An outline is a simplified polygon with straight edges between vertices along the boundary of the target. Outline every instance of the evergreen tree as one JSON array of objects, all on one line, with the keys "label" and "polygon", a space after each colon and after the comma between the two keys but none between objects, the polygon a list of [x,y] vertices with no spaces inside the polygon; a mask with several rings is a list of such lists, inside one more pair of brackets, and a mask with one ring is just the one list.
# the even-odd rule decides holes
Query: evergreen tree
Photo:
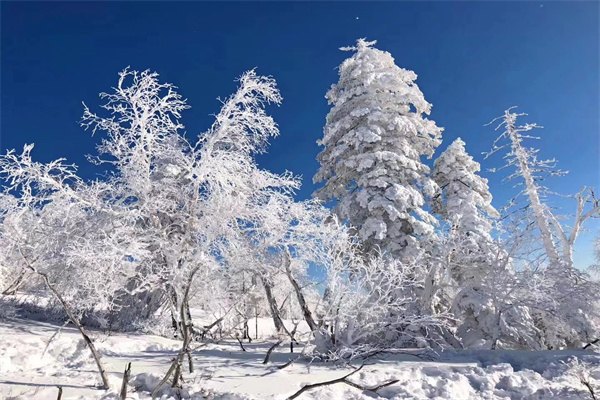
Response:
[{"label": "evergreen tree", "polygon": [[356,227],[366,252],[380,249],[407,260],[414,259],[423,247],[423,243],[434,235],[435,218],[424,209],[426,198],[434,194],[437,186],[429,176],[429,168],[421,160],[422,156],[431,157],[441,141],[442,129],[425,117],[432,109],[415,83],[417,77],[414,72],[396,66],[390,53],[372,47],[375,43],[359,39],[355,47],[341,48],[355,53],[343,62],[339,69],[339,80],[325,95],[332,107],[327,117],[323,137],[319,142],[324,148],[318,157],[321,166],[314,178],[315,183],[324,182],[323,187],[315,193],[323,200],[337,200],[336,214]]},{"label": "evergreen tree", "polygon": [[434,197],[433,209],[449,223],[451,240],[449,242],[457,248],[451,248],[452,258],[452,276],[461,286],[486,272],[480,270],[485,267],[486,262],[485,257],[489,254],[492,241],[491,232],[493,225],[493,219],[498,218],[499,214],[491,204],[492,199],[486,179],[479,176],[480,166],[467,152],[465,148],[465,142],[458,138],[444,151],[434,163],[433,178],[439,187],[439,193]]}]

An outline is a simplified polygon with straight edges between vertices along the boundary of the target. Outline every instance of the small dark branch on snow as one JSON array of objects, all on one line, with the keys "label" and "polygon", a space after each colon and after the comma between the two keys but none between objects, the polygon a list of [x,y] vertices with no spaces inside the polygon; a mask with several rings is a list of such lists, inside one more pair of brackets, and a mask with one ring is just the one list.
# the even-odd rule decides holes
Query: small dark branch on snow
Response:
[{"label": "small dark branch on snow", "polygon": [[280,345],[282,341],[280,340],[279,340],[271,346],[267,352],[262,364],[267,364],[269,361],[270,356],[274,349]]},{"label": "small dark branch on snow", "polygon": [[400,381],[397,379],[393,379],[370,387],[360,385],[355,383],[348,380],[344,380],[343,384],[344,383],[361,390],[375,392],[385,387],[390,386]]},{"label": "small dark branch on snow", "polygon": [[593,400],[597,400],[594,389],[593,388],[588,380],[581,378],[580,381],[588,390],[592,399]]},{"label": "small dark branch on snow", "polygon": [[61,386],[57,386],[58,390],[57,400],[61,400],[62,398],[63,390]]},{"label": "small dark branch on snow", "polygon": [[301,389],[296,392],[287,398],[287,400],[292,400],[300,396],[304,392],[314,388],[333,384],[346,382],[344,381],[352,375],[360,371],[364,366],[364,364],[351,372],[339,378],[332,380],[315,383],[302,386]]},{"label": "small dark branch on snow", "polygon": [[127,396],[127,386],[130,378],[131,370],[131,362],[129,362],[126,367],[124,372],[120,393],[120,398],[121,400],[125,400]]},{"label": "small dark branch on snow", "polygon": [[587,344],[583,347],[584,350],[600,342],[600,338],[598,338],[594,340]]},{"label": "small dark branch on snow", "polygon": [[242,351],[245,352],[246,352],[246,350],[243,344],[237,335],[236,337],[235,337],[240,346]]},{"label": "small dark branch on snow", "polygon": [[289,361],[282,365],[277,367],[277,369],[283,369],[287,367],[297,360],[301,356],[294,358],[293,358],[289,360]]},{"label": "small dark branch on snow", "polygon": [[348,380],[349,377],[358,372],[366,365],[362,363],[362,365],[346,375],[340,378],[328,381],[320,382],[312,384],[305,385],[298,391],[286,399],[288,400],[292,400],[296,398],[306,391],[317,387],[335,384],[338,383],[344,383],[360,390],[366,391],[375,392],[383,388],[394,384],[400,381],[397,379],[390,380],[373,386],[364,386]]}]

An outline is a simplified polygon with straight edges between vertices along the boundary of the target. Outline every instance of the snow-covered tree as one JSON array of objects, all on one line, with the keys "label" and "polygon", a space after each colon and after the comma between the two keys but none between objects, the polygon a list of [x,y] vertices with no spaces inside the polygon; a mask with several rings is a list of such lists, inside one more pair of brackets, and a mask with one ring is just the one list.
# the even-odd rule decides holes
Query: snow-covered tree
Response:
[{"label": "snow-covered tree", "polygon": [[432,277],[430,296],[435,295],[437,308],[450,309],[455,313],[459,325],[458,334],[462,337],[465,329],[476,329],[478,319],[474,317],[473,305],[480,303],[476,306],[484,309],[488,292],[482,285],[488,276],[492,274],[493,254],[498,251],[491,235],[494,219],[498,217],[498,213],[491,204],[492,197],[489,191],[487,180],[479,176],[480,166],[466,151],[464,142],[458,137],[434,162],[433,177],[439,187],[438,192],[433,200],[433,210],[447,222],[448,232],[441,236],[437,245],[439,261],[438,274]]},{"label": "snow-covered tree", "polygon": [[322,319],[331,332],[332,347],[329,351],[337,357],[363,356],[372,352],[401,347],[427,347],[432,339],[436,340],[431,333],[448,329],[448,314],[441,313],[434,315],[420,312],[420,299],[416,294],[423,283],[419,269],[423,260],[417,259],[412,265],[380,256],[370,257],[367,261],[357,253],[343,254],[337,252],[332,263],[327,263],[327,284],[321,309]]},{"label": "snow-covered tree", "polygon": [[524,140],[529,139],[540,139],[526,132],[541,127],[534,123],[528,123],[524,125],[517,125],[518,117],[526,115],[513,112],[513,107],[505,111],[496,130],[502,129],[502,133],[496,138],[492,150],[485,155],[487,157],[506,148],[510,149],[505,155],[506,167],[515,170],[507,179],[519,179],[522,190],[518,195],[524,196],[528,205],[526,207],[531,213],[540,236],[550,268],[573,270],[573,247],[584,223],[590,218],[600,215],[600,201],[595,196],[593,190],[585,188],[575,196],[577,203],[576,215],[569,232],[553,213],[545,200],[549,190],[539,183],[549,176],[565,175],[565,171],[555,169],[556,159],[539,160],[537,156],[539,149],[525,147]]},{"label": "snow-covered tree", "polygon": [[12,200],[3,202],[1,234],[0,240],[5,246],[0,257],[0,264],[18,266],[43,283],[50,296],[54,298],[70,321],[80,332],[96,363],[102,379],[102,386],[107,390],[109,385],[103,364],[93,342],[83,326],[81,317],[88,312],[104,313],[112,307],[112,299],[116,292],[134,271],[128,257],[139,255],[128,244],[133,234],[132,228],[113,220],[113,209],[104,206],[102,199],[110,185],[100,182],[85,183],[77,175],[74,166],[65,164],[61,159],[44,164],[32,160],[31,153],[34,145],[26,145],[21,154],[10,151],[0,157],[0,175],[6,183],[3,189],[3,196]]},{"label": "snow-covered tree", "polygon": [[420,160],[424,156],[431,157],[441,141],[441,128],[425,117],[431,111],[431,104],[427,102],[415,82],[417,75],[413,72],[396,66],[390,53],[373,48],[374,43],[360,38],[355,46],[341,49],[355,52],[339,67],[339,80],[328,92],[326,97],[332,108],[327,117],[323,137],[319,142],[324,148],[318,156],[320,168],[314,178],[315,183],[324,182],[316,194],[323,200],[337,200],[336,211],[340,218],[356,228],[367,252],[379,249],[409,260],[417,256],[422,242],[430,239],[434,234],[435,218],[425,209],[426,197],[434,194],[436,185],[429,176],[429,167]]},{"label": "snow-covered tree", "polygon": [[[525,139],[540,139],[527,132],[540,127],[533,123],[518,126],[517,118],[526,114],[516,114],[512,108],[505,111],[496,129],[503,131],[495,140],[492,150],[487,153],[486,157],[505,149],[509,149],[504,156],[507,164],[503,167],[513,169],[507,179],[516,179],[522,189],[516,197],[525,197],[526,206],[519,207],[521,219],[527,222],[521,226],[534,227],[543,246],[542,254],[546,263],[541,265],[531,250],[523,259],[525,265],[533,265],[532,270],[543,276],[543,283],[544,295],[529,304],[535,314],[536,325],[541,333],[543,345],[552,348],[578,345],[594,336],[599,328],[597,324],[600,311],[596,305],[597,286],[588,275],[573,264],[573,247],[584,223],[590,218],[600,215],[600,203],[591,189],[584,189],[575,196],[577,203],[575,218],[570,229],[561,222],[548,205],[547,196],[549,189],[539,183],[549,176],[565,174],[555,168],[556,160],[538,160],[538,149],[525,147]],[[528,229],[523,228],[515,237],[515,241],[520,241]]]},{"label": "snow-covered tree", "polygon": [[462,286],[471,281],[475,280],[485,272],[480,270],[486,268],[486,258],[491,249],[493,220],[500,216],[491,203],[492,199],[486,179],[479,176],[480,166],[466,151],[464,142],[459,137],[443,152],[435,162],[433,172],[433,177],[439,187],[439,191],[434,200],[434,211],[441,215],[448,223],[450,227],[450,242],[459,242],[460,246],[450,249],[452,264],[456,267],[450,271],[453,278]]},{"label": "snow-covered tree", "polygon": [[[173,385],[178,386],[182,357],[187,353],[193,330],[189,307],[190,291],[199,287],[194,280],[199,277],[209,282],[220,278],[225,254],[247,239],[255,223],[261,219],[263,206],[272,197],[283,193],[287,196],[299,183],[288,174],[278,175],[258,168],[253,157],[265,148],[268,138],[279,134],[275,122],[264,111],[265,104],[282,100],[273,80],[250,71],[241,77],[239,90],[226,100],[212,127],[192,145],[179,131],[183,127],[178,118],[187,106],[172,85],[160,83],[156,73],[124,70],[112,93],[103,93],[105,115],[96,114],[85,107],[82,124],[96,133],[104,133],[97,157],[92,159],[100,164],[108,163],[113,167],[109,179],[87,182],[77,176],[75,168],[59,160],[46,164],[34,162],[30,157],[31,146],[26,146],[22,155],[9,152],[0,159],[0,173],[8,183],[3,198],[2,239],[11,239],[28,269],[49,280],[48,288],[65,300],[75,287],[85,288],[77,292],[77,311],[84,309],[84,304],[101,304],[91,286],[106,287],[108,283],[118,282],[102,292],[116,318],[111,318],[112,323],[126,329],[135,328],[136,321],[147,319],[163,304],[169,306],[175,326],[184,339],[181,351],[168,375],[174,375]],[[16,221],[22,229],[9,231],[9,221]],[[4,210],[4,203],[11,206],[18,198],[16,210]],[[25,228],[27,224],[41,228],[28,232]],[[115,268],[118,273],[107,273],[108,267]],[[79,285],[69,284],[75,276]]]}]

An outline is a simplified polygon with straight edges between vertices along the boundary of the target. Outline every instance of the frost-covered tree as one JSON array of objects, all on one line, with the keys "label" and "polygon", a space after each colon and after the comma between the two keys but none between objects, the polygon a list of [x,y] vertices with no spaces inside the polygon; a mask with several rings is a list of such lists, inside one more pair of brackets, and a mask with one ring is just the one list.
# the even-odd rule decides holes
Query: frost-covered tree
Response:
[{"label": "frost-covered tree", "polygon": [[[202,278],[206,290],[214,280],[223,280],[224,255],[247,239],[257,221],[264,217],[263,208],[270,198],[282,193],[288,195],[299,183],[288,174],[279,175],[258,169],[253,156],[264,149],[269,138],[278,134],[276,123],[264,111],[264,104],[280,102],[281,98],[273,80],[250,71],[241,77],[239,89],[223,102],[223,107],[212,127],[192,143],[180,133],[182,126],[178,119],[187,105],[172,85],[160,83],[156,73],[124,70],[112,93],[102,93],[104,114],[97,114],[85,107],[82,125],[103,136],[95,162],[112,166],[108,179],[88,182],[78,177],[75,168],[59,160],[46,164],[31,161],[29,145],[20,156],[11,151],[0,159],[0,172],[8,184],[2,199],[2,241],[11,239],[26,268],[49,280],[50,291],[63,287],[65,292],[56,291],[58,297],[67,298],[71,288],[82,287],[77,293],[77,311],[83,308],[80,304],[102,304],[90,288],[105,288],[103,298],[114,312],[111,322],[123,329],[136,328],[136,322],[150,318],[159,307],[166,305],[170,310],[174,326],[183,339],[182,348],[165,379],[173,375],[173,386],[179,385],[182,358],[188,353],[194,330],[188,303],[193,291],[203,287],[194,280]],[[34,223],[42,228],[28,232],[23,228]],[[11,221],[16,221],[21,229],[9,231]],[[73,276],[79,278],[78,285],[69,284]],[[109,267],[119,273],[106,272]]]},{"label": "frost-covered tree", "polygon": [[[436,244],[437,254],[436,263],[427,278],[424,295],[424,303],[427,307],[437,310],[452,310],[457,318],[459,336],[465,339],[461,327],[468,326],[469,330],[478,329],[478,319],[474,316],[473,306],[485,309],[489,294],[482,284],[491,272],[492,254],[495,250],[491,233],[494,219],[499,215],[491,204],[492,197],[489,191],[487,180],[479,176],[480,166],[466,151],[464,142],[458,137],[435,161],[432,175],[439,189],[433,199],[433,211],[442,217],[448,229],[440,235],[440,239]],[[448,343],[456,347],[460,345],[449,332],[445,332]]]},{"label": "frost-covered tree", "polygon": [[450,249],[450,255],[454,269],[450,271],[453,278],[462,286],[471,281],[475,280],[485,272],[487,255],[491,250],[493,221],[500,216],[491,203],[492,199],[486,179],[479,176],[480,166],[466,151],[464,142],[459,137],[444,151],[434,163],[433,178],[439,187],[439,191],[434,200],[434,210],[446,220],[450,227],[450,243],[460,243],[460,246]]},{"label": "frost-covered tree", "polygon": [[318,156],[320,168],[313,180],[324,185],[315,193],[321,200],[337,200],[336,211],[340,218],[356,228],[367,252],[379,249],[409,260],[417,256],[422,242],[430,239],[434,234],[435,218],[425,209],[426,197],[434,194],[436,185],[429,176],[429,167],[420,160],[424,156],[431,157],[441,141],[441,128],[425,117],[431,111],[431,104],[427,102],[415,82],[417,75],[413,72],[396,66],[390,53],[373,48],[374,43],[359,39],[355,47],[341,48],[355,53],[339,67],[339,80],[328,92],[326,97],[332,108],[327,117],[323,137],[318,143],[325,148]]},{"label": "frost-covered tree", "polygon": [[103,203],[102,199],[110,186],[102,182],[86,183],[76,175],[76,169],[59,159],[46,164],[34,161],[31,156],[32,145],[26,145],[21,154],[10,151],[0,157],[0,176],[5,182],[3,197],[13,200],[3,203],[0,240],[4,245],[0,258],[0,264],[16,266],[42,282],[48,293],[59,304],[64,313],[80,332],[96,363],[102,379],[102,386],[107,390],[109,385],[104,366],[92,340],[83,325],[82,318],[85,313],[96,312],[102,315],[112,308],[112,297],[133,272],[129,257],[139,255],[128,245],[134,232],[130,227],[113,220],[113,209]]},{"label": "frost-covered tree", "polygon": [[537,155],[540,150],[524,146],[524,139],[540,139],[527,133],[541,127],[534,123],[528,123],[524,125],[517,125],[517,118],[526,114],[518,114],[513,111],[514,107],[505,111],[504,115],[498,118],[500,122],[496,129],[503,131],[495,140],[492,150],[485,155],[487,157],[504,149],[509,149],[504,157],[506,163],[505,168],[512,168],[513,172],[507,179],[518,179],[522,190],[517,196],[524,196],[527,203],[526,207],[532,215],[534,223],[539,233],[550,268],[573,270],[573,247],[584,223],[589,219],[600,215],[600,202],[595,196],[593,190],[584,189],[575,196],[577,203],[576,215],[570,230],[561,223],[551,210],[546,201],[546,196],[549,192],[548,188],[539,183],[549,176],[565,175],[564,171],[556,170],[556,159],[540,160]]},{"label": "frost-covered tree", "polygon": [[547,196],[551,191],[539,183],[549,176],[565,174],[555,169],[556,160],[539,160],[537,149],[526,147],[524,143],[525,139],[539,139],[528,132],[540,127],[536,124],[518,125],[517,118],[526,114],[516,114],[512,108],[505,111],[496,129],[502,131],[495,141],[489,156],[504,149],[509,149],[504,156],[506,163],[504,168],[510,168],[513,172],[507,178],[517,180],[517,185],[523,189],[515,196],[524,198],[526,204],[519,208],[521,220],[525,221],[524,228],[515,236],[514,240],[521,243],[528,227],[533,227],[539,235],[544,263],[540,263],[532,250],[522,258],[525,266],[534,265],[531,269],[541,275],[540,280],[543,284],[543,296],[538,296],[538,301],[529,302],[543,345],[550,348],[578,345],[593,338],[599,328],[597,321],[600,311],[596,305],[597,286],[584,271],[577,269],[573,263],[573,247],[584,223],[590,218],[600,215],[600,203],[591,189],[584,189],[575,196],[577,203],[575,218],[570,228],[561,222],[548,205]]},{"label": "frost-covered tree", "polygon": [[422,260],[417,259],[412,265],[380,256],[372,257],[366,260],[357,253],[342,254],[334,251],[332,262],[327,264],[327,284],[321,309],[322,319],[331,332],[331,344],[330,353],[340,358],[359,356],[387,349],[400,347],[429,346],[433,333],[448,329],[448,315],[441,313],[434,315],[420,312],[420,299],[416,294],[424,281],[418,271]]}]

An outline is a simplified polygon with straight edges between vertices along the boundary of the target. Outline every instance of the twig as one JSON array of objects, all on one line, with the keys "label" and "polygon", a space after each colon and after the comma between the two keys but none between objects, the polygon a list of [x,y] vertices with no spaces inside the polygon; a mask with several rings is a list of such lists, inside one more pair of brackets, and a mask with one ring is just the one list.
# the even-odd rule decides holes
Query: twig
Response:
[{"label": "twig", "polygon": [[289,361],[282,365],[277,367],[277,369],[283,369],[287,367],[300,358],[300,356],[298,356],[298,357],[290,359]]},{"label": "twig", "polygon": [[70,321],[68,318],[63,325],[57,329],[55,333],[51,336],[46,345],[42,353],[42,357],[44,356],[47,350],[54,339],[59,335],[61,331]]},{"label": "twig", "polygon": [[62,398],[63,390],[61,386],[57,386],[58,390],[57,400],[61,400]]},{"label": "twig", "polygon": [[329,385],[339,383],[343,383],[347,378],[356,373],[360,371],[364,366],[364,364],[351,372],[339,378],[332,380],[320,382],[312,384],[308,384],[301,387],[302,388],[287,398],[287,400],[292,400],[300,396],[304,392],[317,387]]}]

